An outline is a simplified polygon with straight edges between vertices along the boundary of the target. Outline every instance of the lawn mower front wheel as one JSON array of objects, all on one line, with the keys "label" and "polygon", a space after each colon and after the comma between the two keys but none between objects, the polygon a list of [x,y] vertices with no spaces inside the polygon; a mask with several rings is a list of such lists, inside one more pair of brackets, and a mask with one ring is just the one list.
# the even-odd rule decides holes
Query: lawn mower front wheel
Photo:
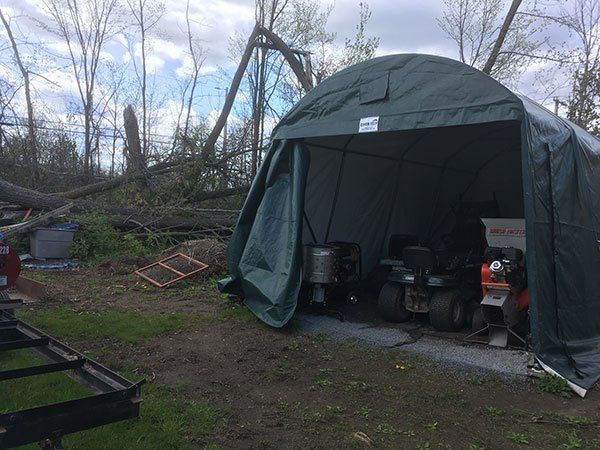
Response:
[{"label": "lawn mower front wheel", "polygon": [[381,315],[386,321],[399,323],[408,321],[411,317],[411,313],[407,311],[404,305],[405,286],[399,283],[391,282],[386,282],[380,292],[378,299],[378,308]]},{"label": "lawn mower front wheel", "polygon": [[443,331],[455,331],[460,329],[464,325],[465,317],[465,305],[460,291],[452,289],[442,289],[434,291],[430,301],[429,310],[429,317],[431,325],[438,330]]}]

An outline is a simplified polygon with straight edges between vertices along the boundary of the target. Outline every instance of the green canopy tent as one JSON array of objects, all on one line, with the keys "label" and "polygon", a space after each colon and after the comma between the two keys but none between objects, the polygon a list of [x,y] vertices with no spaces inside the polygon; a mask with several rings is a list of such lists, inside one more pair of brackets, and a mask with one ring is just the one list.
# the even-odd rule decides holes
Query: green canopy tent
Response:
[{"label": "green canopy tent", "polygon": [[272,144],[252,186],[228,248],[229,278],[220,283],[221,290],[241,296],[248,308],[269,325],[281,327],[293,316],[301,283],[302,245],[314,241],[344,241],[357,242],[362,246],[364,274],[374,267],[384,254],[390,234],[411,233],[428,240],[451,229],[454,219],[450,212],[458,197],[467,200],[488,200],[495,194],[503,217],[525,217],[531,328],[535,353],[546,368],[554,370],[585,391],[600,377],[600,140],[526,98],[518,96],[482,72],[460,62],[435,56],[411,54],[376,58],[345,69],[314,88],[283,118],[274,131]]}]

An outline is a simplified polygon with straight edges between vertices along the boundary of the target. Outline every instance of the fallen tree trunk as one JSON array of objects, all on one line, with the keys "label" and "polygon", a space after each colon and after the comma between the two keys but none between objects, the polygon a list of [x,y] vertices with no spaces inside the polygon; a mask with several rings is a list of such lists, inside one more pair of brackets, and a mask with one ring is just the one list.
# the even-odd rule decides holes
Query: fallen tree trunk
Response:
[{"label": "fallen tree trunk", "polygon": [[201,192],[193,197],[191,200],[198,202],[207,200],[220,198],[227,197],[235,195],[247,193],[250,189],[250,185],[243,186],[230,188],[209,192]]},{"label": "fallen tree trunk", "polygon": [[[113,225],[122,229],[129,229],[138,228],[140,223],[158,230],[163,228],[190,230],[199,230],[218,227],[232,227],[238,218],[235,212],[200,211],[185,215],[174,213],[172,209],[166,208],[159,210],[141,212],[130,208],[124,208],[104,206],[88,202],[73,202],[69,199],[57,195],[47,194],[15,185],[0,178],[0,200],[27,208],[31,208],[39,210],[54,210],[73,203],[69,210],[73,213],[85,213],[96,212],[110,215],[113,219]],[[240,193],[234,190],[225,190],[212,193],[204,193],[211,198],[219,198]]]},{"label": "fallen tree trunk", "polygon": [[63,206],[28,221],[10,225],[0,228],[0,231],[4,237],[20,234],[31,230],[36,227],[40,227],[49,223],[54,219],[69,212],[69,211],[73,204],[67,204]]},{"label": "fallen tree trunk", "polygon": [[168,173],[174,171],[175,168],[183,164],[188,164],[192,162],[192,158],[181,161],[159,163],[151,167],[147,171],[131,174],[127,174],[113,178],[109,180],[99,182],[87,185],[64,192],[57,193],[58,196],[74,200],[79,198],[112,190],[125,184],[146,179],[150,177]]},{"label": "fallen tree trunk", "polygon": [[65,205],[70,202],[67,199],[53,194],[46,194],[30,189],[18,186],[0,178],[0,201],[4,201],[8,203],[15,204],[27,208],[31,208],[45,210],[53,210]]},{"label": "fallen tree trunk", "polygon": [[294,52],[282,39],[270,30],[260,26],[260,33],[264,35],[272,44],[273,48],[281,52],[296,76],[305,91],[308,92],[313,88],[313,84],[311,74],[306,72],[301,62],[295,57]]}]

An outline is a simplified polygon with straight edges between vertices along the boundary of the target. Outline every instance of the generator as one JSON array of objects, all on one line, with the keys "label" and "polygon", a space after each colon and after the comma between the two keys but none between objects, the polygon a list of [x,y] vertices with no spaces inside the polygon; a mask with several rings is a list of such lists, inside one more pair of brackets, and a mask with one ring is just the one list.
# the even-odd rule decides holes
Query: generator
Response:
[{"label": "generator", "polygon": [[356,286],[360,281],[362,277],[361,250],[359,244],[346,242],[330,242],[325,244],[313,244],[305,245],[303,251],[303,281],[308,286],[310,303],[316,303],[325,305],[334,290],[342,288],[346,290],[345,297],[347,302],[353,304],[357,303],[359,298]]}]

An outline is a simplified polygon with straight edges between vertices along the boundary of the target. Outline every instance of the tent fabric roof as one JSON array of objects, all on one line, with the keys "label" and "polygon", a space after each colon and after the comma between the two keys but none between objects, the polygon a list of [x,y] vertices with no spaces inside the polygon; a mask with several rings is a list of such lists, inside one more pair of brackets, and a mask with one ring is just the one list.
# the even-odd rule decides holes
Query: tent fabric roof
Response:
[{"label": "tent fabric roof", "polygon": [[523,119],[523,107],[521,99],[497,81],[468,65],[443,57],[415,54],[405,54],[380,57],[357,64],[340,72],[324,81],[307,94],[281,121],[274,131],[273,139],[285,139],[352,134],[359,132],[359,119],[367,117],[379,117],[378,132],[426,128]]},{"label": "tent fabric roof", "polygon": [[[290,319],[295,307],[301,280],[301,249],[305,196],[312,192],[308,178],[311,154],[328,141],[338,150],[346,150],[350,141],[366,143],[360,150],[365,156],[403,151],[393,143],[400,131],[421,130],[429,129],[437,137],[445,135],[442,128],[494,123],[502,127],[501,122],[518,124],[520,131],[521,178],[515,178],[514,170],[505,172],[516,183],[522,183],[527,239],[527,258],[532,338],[535,352],[540,360],[578,386],[587,389],[600,378],[600,201],[600,140],[530,100],[519,96],[485,74],[465,64],[437,56],[410,54],[381,57],[355,65],[327,79],[306,95],[281,121],[273,131],[273,143],[252,186],[229,246],[228,263],[231,276],[221,284],[221,289],[245,297],[245,303],[263,320],[273,326],[282,326]],[[448,151],[442,139],[439,144],[418,148],[420,158],[435,158],[437,151],[440,162],[447,160]],[[333,168],[338,166],[336,157],[330,161]]]}]

